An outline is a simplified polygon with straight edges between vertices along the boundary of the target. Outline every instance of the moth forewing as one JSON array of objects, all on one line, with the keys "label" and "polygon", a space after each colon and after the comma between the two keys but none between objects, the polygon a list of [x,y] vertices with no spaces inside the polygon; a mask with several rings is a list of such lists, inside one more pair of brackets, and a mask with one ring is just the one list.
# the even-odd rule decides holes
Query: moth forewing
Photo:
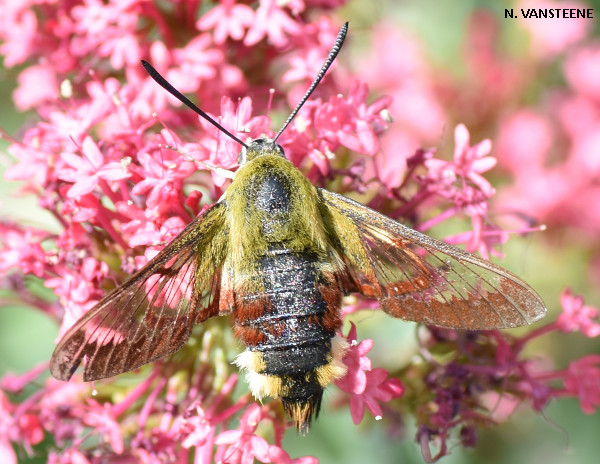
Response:
[{"label": "moth forewing", "polygon": [[472,330],[506,328],[529,324],[543,317],[546,311],[543,301],[532,288],[515,275],[493,263],[409,228],[355,201],[322,189],[321,195],[327,205],[338,215],[347,217],[346,230],[350,221],[354,229],[351,234],[359,236],[364,254],[360,253],[357,259],[348,259],[348,265],[359,279],[356,283],[359,291],[367,296],[379,298],[385,312],[399,318],[446,327]]},{"label": "moth forewing", "polygon": [[80,363],[84,362],[84,379],[89,381],[112,376],[128,371],[177,351],[189,338],[193,324],[218,314],[218,295],[214,294],[218,288],[214,281],[227,252],[227,234],[223,205],[217,204],[199,216],[156,256],[126,282],[107,295],[67,331],[55,349],[50,362],[50,370],[53,376],[62,380],[69,380]]}]

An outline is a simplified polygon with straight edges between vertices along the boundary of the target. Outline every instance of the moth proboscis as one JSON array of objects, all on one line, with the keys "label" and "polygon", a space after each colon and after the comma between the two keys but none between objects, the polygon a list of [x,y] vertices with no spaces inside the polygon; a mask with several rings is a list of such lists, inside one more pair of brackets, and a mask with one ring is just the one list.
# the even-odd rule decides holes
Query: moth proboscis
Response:
[{"label": "moth proboscis", "polygon": [[307,432],[311,419],[318,414],[324,388],[347,373],[342,359],[348,343],[340,336],[342,295],[354,292],[379,300],[382,310],[393,317],[450,328],[477,330],[513,327],[532,323],[545,315],[545,306],[535,291],[511,272],[458,248],[426,236],[348,198],[315,186],[287,159],[277,140],[315,88],[342,47],[348,25],[343,25],[329,56],[307,92],[274,138],[262,137],[245,143],[219,125],[172,86],[146,62],[141,62],[154,80],[241,145],[239,167],[230,186],[220,200],[196,218],[153,259],[77,321],[59,342],[49,363],[52,376],[67,381],[84,360],[84,380],[89,381],[114,376],[176,352],[188,341],[194,325],[214,316],[231,315],[235,334],[247,348],[234,360],[237,365],[247,371],[248,386],[257,400],[267,396],[278,398],[300,431]]}]

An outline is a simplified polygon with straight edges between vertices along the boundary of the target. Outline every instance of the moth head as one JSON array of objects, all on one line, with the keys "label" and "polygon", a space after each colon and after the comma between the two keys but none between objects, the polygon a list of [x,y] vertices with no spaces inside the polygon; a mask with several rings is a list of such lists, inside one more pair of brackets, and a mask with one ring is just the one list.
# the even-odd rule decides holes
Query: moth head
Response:
[{"label": "moth head", "polygon": [[270,155],[279,156],[285,158],[285,155],[282,147],[274,141],[264,135],[263,137],[255,139],[243,146],[238,156],[238,163],[241,167],[246,163],[260,156]]}]

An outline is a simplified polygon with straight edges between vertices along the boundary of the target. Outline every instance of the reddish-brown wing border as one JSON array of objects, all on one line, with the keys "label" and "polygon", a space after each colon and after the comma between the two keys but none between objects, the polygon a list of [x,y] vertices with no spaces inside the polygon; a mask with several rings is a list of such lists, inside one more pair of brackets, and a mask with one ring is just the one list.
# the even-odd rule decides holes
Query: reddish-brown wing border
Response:
[{"label": "reddish-brown wing border", "polygon": [[327,206],[350,221],[360,240],[366,259],[361,259],[360,253],[341,242],[342,253],[345,257],[348,276],[354,283],[354,290],[379,300],[384,311],[395,317],[444,327],[476,330],[506,328],[529,324],[543,317],[546,311],[543,301],[532,288],[515,275],[493,263],[409,228],[359,203],[337,194],[321,189],[320,193]]},{"label": "reddish-brown wing border", "polygon": [[220,268],[227,252],[227,236],[224,204],[218,203],[196,218],[170,243],[156,256],[126,282],[107,295],[66,333],[56,347],[50,362],[50,372],[56,379],[69,380],[80,363],[84,362],[84,380],[89,381],[113,376],[133,369],[179,350],[189,338],[194,324],[218,314],[219,304]]}]

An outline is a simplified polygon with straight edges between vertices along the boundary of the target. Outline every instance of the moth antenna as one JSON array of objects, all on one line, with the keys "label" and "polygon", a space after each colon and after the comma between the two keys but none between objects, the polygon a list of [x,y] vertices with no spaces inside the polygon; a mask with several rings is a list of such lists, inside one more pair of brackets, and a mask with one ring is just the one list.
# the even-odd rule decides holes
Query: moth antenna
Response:
[{"label": "moth antenna", "polygon": [[242,141],[226,129],[198,107],[190,100],[186,97],[171,84],[151,65],[146,60],[141,60],[142,65],[149,75],[155,81],[172,95],[202,117],[239,144],[248,149],[248,146]]},{"label": "moth antenna", "polygon": [[281,128],[278,132],[272,142],[276,142],[278,138],[288,126],[299,111],[303,105],[314,91],[337,56],[344,42],[348,29],[348,21],[341,28],[334,44],[326,60],[305,94],[296,107],[286,120]]}]

